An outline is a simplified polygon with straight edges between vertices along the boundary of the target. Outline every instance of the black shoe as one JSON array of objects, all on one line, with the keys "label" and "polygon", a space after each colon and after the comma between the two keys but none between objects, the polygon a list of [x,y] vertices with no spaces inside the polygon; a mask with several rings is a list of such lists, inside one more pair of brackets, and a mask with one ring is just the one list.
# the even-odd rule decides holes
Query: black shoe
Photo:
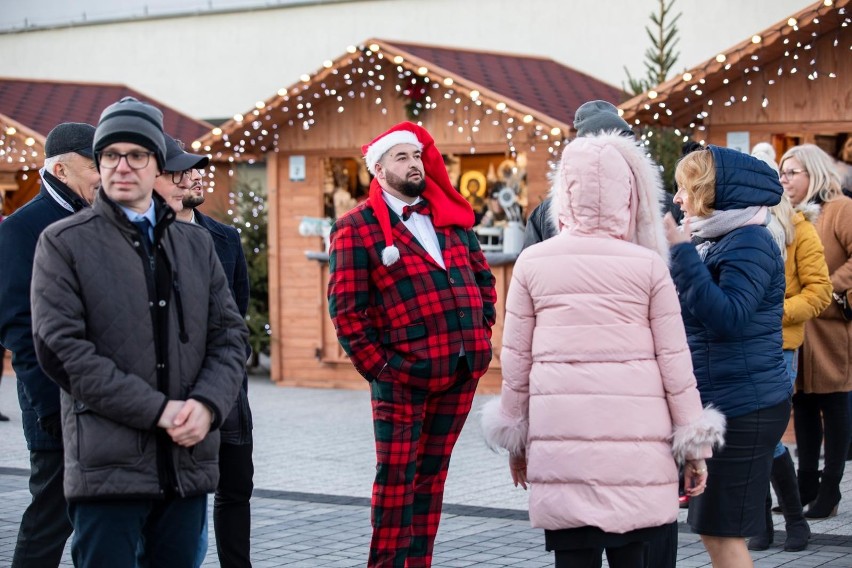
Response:
[{"label": "black shoe", "polygon": [[3,422],[10,421],[10,419],[7,415],[0,413],[0,422]]}]

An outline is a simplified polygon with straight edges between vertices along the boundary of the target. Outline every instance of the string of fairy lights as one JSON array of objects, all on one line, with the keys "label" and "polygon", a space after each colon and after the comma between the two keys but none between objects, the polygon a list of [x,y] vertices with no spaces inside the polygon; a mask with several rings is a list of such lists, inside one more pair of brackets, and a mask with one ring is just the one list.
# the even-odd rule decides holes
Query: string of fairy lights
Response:
[{"label": "string of fairy lights", "polygon": [[27,179],[28,172],[32,170],[38,170],[43,159],[43,149],[34,137],[20,131],[19,127],[0,117],[0,170],[8,170],[23,171],[23,179]]},{"label": "string of fairy lights", "polygon": [[[700,102],[700,110],[685,124],[676,124],[675,132],[686,141],[691,136],[701,138],[714,108],[741,105],[757,99],[765,110],[771,103],[770,95],[784,94],[774,90],[785,76],[803,74],[810,81],[832,81],[837,79],[838,58],[849,56],[852,45],[847,32],[852,22],[846,0],[823,0],[789,18],[777,27],[768,29],[707,61],[703,66],[691,70],[633,99],[621,107],[630,115],[637,126],[652,126],[662,124],[664,114],[668,122],[674,121],[674,108]],[[774,45],[778,41],[783,48],[779,57],[766,58],[762,56],[762,46]],[[642,136],[645,143],[653,133],[651,129]],[[721,79],[718,86],[707,81],[710,76],[715,80]],[[740,91],[734,92],[735,84]],[[826,53],[825,44],[830,48]]]},{"label": "string of fairy lights", "polygon": [[258,101],[255,108],[245,114],[238,114],[221,127],[214,128],[209,136],[193,143],[193,149],[209,152],[213,161],[246,161],[250,163],[266,152],[277,150],[282,129],[293,128],[307,131],[314,127],[318,118],[317,105],[331,100],[339,114],[346,112],[348,105],[359,100],[370,99],[381,115],[388,115],[390,105],[404,104],[400,99],[408,99],[409,118],[421,124],[428,112],[449,105],[447,125],[464,135],[472,154],[476,154],[477,136],[483,129],[491,127],[501,129],[507,152],[513,156],[517,154],[519,140],[532,152],[542,147],[555,156],[564,141],[562,129],[530,114],[519,113],[495,95],[482,93],[474,86],[468,86],[450,77],[441,77],[416,61],[409,61],[402,55],[391,53],[377,42],[368,45],[348,46],[346,55],[335,61],[327,60],[315,75],[303,75],[297,85],[279,90],[276,96],[266,101]]},{"label": "string of fairy lights", "polygon": [[[213,129],[209,135],[192,143],[193,150],[207,152],[212,161],[228,163],[228,176],[233,177],[235,164],[241,162],[252,164],[267,152],[278,150],[278,142],[286,129],[311,130],[319,118],[318,105],[332,103],[337,114],[344,114],[350,106],[365,100],[372,103],[378,113],[388,115],[390,105],[405,105],[409,119],[421,125],[426,116],[440,107],[447,107],[447,126],[462,135],[469,146],[470,155],[477,153],[477,137],[486,127],[499,129],[499,137],[505,141],[506,152],[514,158],[521,151],[546,150],[551,159],[556,159],[565,139],[562,127],[547,123],[531,114],[519,112],[494,94],[481,92],[477,87],[435,72],[419,61],[411,60],[378,43],[347,47],[346,53],[335,61],[327,60],[314,75],[303,74],[296,86],[280,89],[274,97],[256,103],[255,108]],[[229,215],[233,215],[238,202],[245,197],[229,191]],[[209,187],[212,192],[215,183],[211,168]],[[256,202],[258,196],[249,196]]]}]

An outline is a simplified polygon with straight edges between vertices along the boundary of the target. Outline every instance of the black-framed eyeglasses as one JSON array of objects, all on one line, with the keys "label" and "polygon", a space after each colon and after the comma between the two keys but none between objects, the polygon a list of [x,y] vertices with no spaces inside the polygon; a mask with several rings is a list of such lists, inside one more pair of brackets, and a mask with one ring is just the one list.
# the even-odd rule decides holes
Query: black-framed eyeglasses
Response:
[{"label": "black-framed eyeglasses", "polygon": [[180,184],[184,179],[191,180],[193,172],[197,172],[202,178],[204,175],[204,170],[196,168],[191,168],[191,169],[178,172],[170,172],[172,182],[176,185]]},{"label": "black-framed eyeglasses", "polygon": [[807,173],[805,169],[796,168],[792,169],[781,170],[779,173],[779,179],[792,179],[796,175],[802,173]]},{"label": "black-framed eyeglasses", "polygon": [[110,169],[117,168],[122,158],[124,158],[128,166],[134,170],[140,170],[146,167],[149,163],[151,155],[155,152],[133,151],[125,153],[121,153],[112,151],[104,151],[99,153],[99,162],[101,166]]}]

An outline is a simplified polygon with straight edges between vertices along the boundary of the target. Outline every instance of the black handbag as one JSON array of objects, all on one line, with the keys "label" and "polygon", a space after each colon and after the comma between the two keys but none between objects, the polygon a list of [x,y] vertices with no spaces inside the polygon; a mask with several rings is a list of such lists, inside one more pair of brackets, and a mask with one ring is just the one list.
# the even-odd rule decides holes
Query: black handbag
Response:
[{"label": "black handbag", "polygon": [[847,290],[841,293],[833,292],[833,298],[840,307],[843,318],[847,321],[852,321],[852,298],[849,297],[852,293],[852,290]]}]

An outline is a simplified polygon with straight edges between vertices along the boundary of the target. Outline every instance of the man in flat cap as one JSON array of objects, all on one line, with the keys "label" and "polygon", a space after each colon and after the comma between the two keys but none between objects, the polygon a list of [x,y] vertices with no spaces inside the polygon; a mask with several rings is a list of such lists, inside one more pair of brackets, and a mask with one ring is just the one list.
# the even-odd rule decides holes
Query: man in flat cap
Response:
[{"label": "man in flat cap", "polygon": [[93,207],[44,230],[37,245],[32,278],[33,338],[41,367],[61,388],[62,435],[65,447],[64,489],[74,530],[71,552],[76,567],[129,566],[195,567],[198,540],[204,518],[205,494],[214,490],[218,480],[218,429],[236,399],[243,377],[247,329],[236,308],[208,233],[188,223],[174,223],[175,213],[153,189],[155,179],[165,168],[166,148],[160,110],[129,96],[103,110],[94,137],[94,154],[103,182]]},{"label": "man in flat cap", "polygon": [[13,368],[17,377],[18,398],[22,412],[22,421],[31,461],[30,487],[32,501],[23,514],[12,563],[13,567],[37,566],[58,567],[66,541],[72,530],[63,493],[63,451],[60,418],[59,388],[48,377],[39,365],[33,343],[30,301],[30,284],[37,239],[47,226],[90,206],[100,179],[94,164],[92,147],[95,129],[92,125],[80,123],[63,123],[51,130],[46,139],[44,167],[40,171],[42,183],[40,193],[24,206],[0,223],[0,308],[0,342],[11,351]]}]

